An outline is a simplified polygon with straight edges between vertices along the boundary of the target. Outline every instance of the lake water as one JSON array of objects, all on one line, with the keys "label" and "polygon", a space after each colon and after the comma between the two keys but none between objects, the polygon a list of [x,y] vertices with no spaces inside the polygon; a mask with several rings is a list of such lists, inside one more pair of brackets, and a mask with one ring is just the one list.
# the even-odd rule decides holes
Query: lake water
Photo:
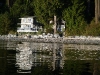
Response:
[{"label": "lake water", "polygon": [[43,43],[25,42],[9,42],[1,41],[0,44],[0,75],[100,75],[100,45],[85,45],[71,44],[53,43]]}]

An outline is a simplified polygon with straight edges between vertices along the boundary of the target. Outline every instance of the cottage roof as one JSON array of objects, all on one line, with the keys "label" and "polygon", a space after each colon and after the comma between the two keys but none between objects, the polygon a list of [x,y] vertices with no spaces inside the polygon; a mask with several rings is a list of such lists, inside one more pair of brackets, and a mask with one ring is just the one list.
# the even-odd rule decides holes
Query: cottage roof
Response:
[{"label": "cottage roof", "polygon": [[26,16],[24,17],[18,19],[27,18],[35,18],[37,16]]}]

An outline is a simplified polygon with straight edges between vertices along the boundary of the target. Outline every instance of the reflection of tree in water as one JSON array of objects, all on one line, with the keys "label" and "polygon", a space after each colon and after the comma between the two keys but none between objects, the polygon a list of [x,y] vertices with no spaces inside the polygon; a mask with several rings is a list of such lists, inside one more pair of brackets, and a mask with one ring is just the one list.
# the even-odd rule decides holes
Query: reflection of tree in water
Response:
[{"label": "reflection of tree in water", "polygon": [[93,74],[94,75],[100,75],[100,64],[96,63],[94,63],[93,71],[94,69]]},{"label": "reflection of tree in water", "polygon": [[29,73],[29,72],[35,75],[36,72],[36,75],[39,75],[39,73],[43,75],[50,75],[55,74],[59,75],[60,69],[64,68],[63,67],[63,58],[62,60],[63,56],[62,58],[63,54],[62,56],[63,51],[62,48],[63,48],[62,44],[50,43],[35,43],[23,42],[22,44],[18,44],[17,51],[18,51],[20,52],[16,53],[16,65],[20,66],[19,67],[17,71],[19,73]]},{"label": "reflection of tree in water", "polygon": [[65,55],[67,60],[99,60],[100,58],[100,50],[80,50],[70,49],[66,49]]},{"label": "reflection of tree in water", "polygon": [[[64,68],[64,75],[82,75],[83,71],[84,73],[84,75],[86,75],[85,72],[86,68],[87,70],[87,66],[85,66],[82,62],[76,61],[72,61],[68,60],[70,61],[66,61]],[[89,74],[88,73],[88,75],[89,75]]]},{"label": "reflection of tree in water", "polygon": [[66,46],[65,53],[65,59],[66,61],[64,63],[63,75],[100,75],[100,60],[99,62],[100,58],[100,49],[99,51],[100,47],[99,49],[100,46],[96,45],[95,46],[91,45],[90,46],[86,45],[81,46],[79,45],[72,45],[67,47]]},{"label": "reflection of tree in water", "polygon": [[60,73],[59,69],[57,69],[53,71],[51,71],[53,70],[48,67],[48,64],[43,64],[45,65],[38,66],[32,69],[32,75],[60,75]]},{"label": "reflection of tree in water", "polygon": [[[100,75],[100,71],[99,73],[100,69],[100,61],[84,60],[66,60],[64,65],[63,74],[64,75]],[[98,63],[98,65],[99,66],[93,64]],[[94,68],[95,66],[95,70]],[[98,70],[97,68],[98,67]]]}]

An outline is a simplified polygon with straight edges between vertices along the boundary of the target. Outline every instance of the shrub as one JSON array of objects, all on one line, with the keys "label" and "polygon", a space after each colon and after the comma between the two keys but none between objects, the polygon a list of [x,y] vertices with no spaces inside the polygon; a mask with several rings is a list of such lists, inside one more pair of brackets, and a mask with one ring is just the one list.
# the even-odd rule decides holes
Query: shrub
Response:
[{"label": "shrub", "polygon": [[95,36],[100,36],[100,23],[96,24],[95,23],[94,19],[90,24],[90,26],[89,24],[86,28],[86,34],[85,32],[86,35]]}]

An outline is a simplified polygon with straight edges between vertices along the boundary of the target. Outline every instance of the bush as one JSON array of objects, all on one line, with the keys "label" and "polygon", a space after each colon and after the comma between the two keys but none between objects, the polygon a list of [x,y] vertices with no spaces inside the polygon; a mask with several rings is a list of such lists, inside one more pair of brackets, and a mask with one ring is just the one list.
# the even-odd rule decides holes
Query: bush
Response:
[{"label": "bush", "polygon": [[54,33],[54,29],[52,28],[48,28],[46,31],[46,33],[49,33],[53,34]]},{"label": "bush", "polygon": [[95,36],[100,36],[100,23],[96,24],[95,23],[94,19],[90,24],[90,26],[89,24],[86,28],[86,34],[85,32],[86,35]]}]

